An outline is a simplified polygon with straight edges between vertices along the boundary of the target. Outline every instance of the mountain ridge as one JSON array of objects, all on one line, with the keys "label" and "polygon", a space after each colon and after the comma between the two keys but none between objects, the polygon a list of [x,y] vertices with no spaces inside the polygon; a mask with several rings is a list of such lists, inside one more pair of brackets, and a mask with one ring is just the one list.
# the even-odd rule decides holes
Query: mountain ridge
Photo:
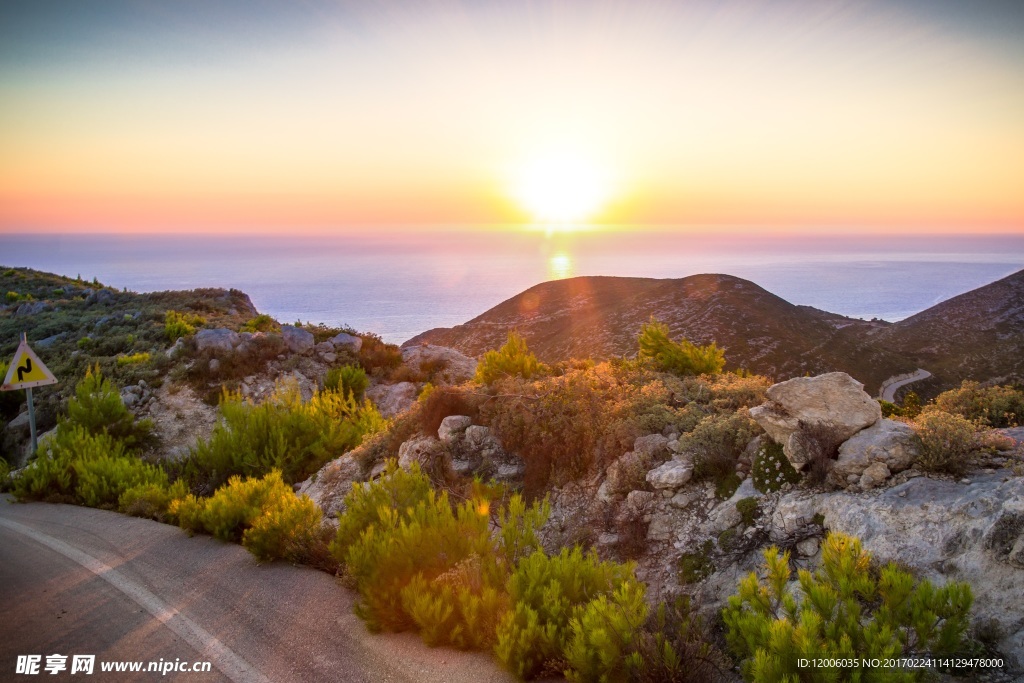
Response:
[{"label": "mountain ridge", "polygon": [[725,349],[728,369],[742,368],[780,380],[795,376],[840,370],[855,376],[872,392],[887,378],[925,367],[934,375],[922,386],[930,394],[957,384],[963,379],[1017,381],[1024,375],[1024,269],[1005,278],[949,299],[900,322],[867,321],[788,302],[751,281],[725,274],[702,274],[673,279],[585,276],[539,283],[459,326],[427,330],[404,343],[403,347],[426,343],[452,347],[472,357],[502,345],[509,330],[519,330],[537,356],[548,363],[585,356],[600,360],[636,354],[639,327],[653,317],[668,325],[673,338],[683,336],[700,345],[714,342]]}]

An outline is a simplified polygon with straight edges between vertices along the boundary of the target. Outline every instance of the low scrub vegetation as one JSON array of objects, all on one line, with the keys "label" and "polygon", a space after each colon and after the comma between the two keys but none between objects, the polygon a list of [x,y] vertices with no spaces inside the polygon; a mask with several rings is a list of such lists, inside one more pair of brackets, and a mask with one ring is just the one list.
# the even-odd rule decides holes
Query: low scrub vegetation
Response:
[{"label": "low scrub vegetation", "polygon": [[498,379],[516,377],[528,379],[545,374],[548,370],[527,347],[526,341],[517,332],[513,331],[508,334],[506,343],[498,350],[487,351],[479,361],[476,372],[475,381],[484,384],[491,384]]},{"label": "low scrub vegetation", "polygon": [[386,423],[370,402],[357,403],[353,397],[330,391],[317,392],[309,401],[303,401],[298,387],[292,384],[279,385],[274,396],[257,405],[236,393],[225,392],[220,405],[222,420],[215,428],[209,440],[199,443],[184,462],[182,472],[192,486],[211,491],[222,485],[232,476],[260,477],[278,469],[288,484],[303,480],[318,470],[322,465],[359,445],[366,436],[382,429]]},{"label": "low scrub vegetation", "polygon": [[942,411],[962,417],[970,421],[989,427],[1016,427],[1024,418],[1024,391],[1008,386],[984,386],[974,381],[964,380],[960,387],[942,393],[934,399],[934,407]]},{"label": "low scrub vegetation", "polygon": [[[723,612],[729,646],[739,659],[744,680],[759,682],[804,680],[819,681],[847,681],[870,680],[905,681],[921,680],[927,672],[923,670],[886,669],[882,671],[861,666],[862,659],[961,653],[973,597],[967,584],[951,582],[938,589],[927,581],[916,581],[911,574],[892,564],[876,567],[857,539],[836,533],[828,535],[822,547],[821,567],[817,571],[800,570],[797,575],[801,595],[795,597],[788,589],[791,576],[789,553],[781,553],[774,547],[764,552],[763,580],[755,572],[745,578]],[[797,663],[799,658],[850,658],[849,667],[800,669]]]},{"label": "low scrub vegetation", "polygon": [[914,422],[915,431],[919,446],[918,466],[926,471],[961,476],[971,468],[973,454],[978,448],[980,443],[976,424],[958,414],[953,414],[940,410],[930,409],[922,412]]},{"label": "low scrub vegetation", "polygon": [[361,367],[353,365],[345,365],[331,368],[327,371],[323,383],[325,390],[340,392],[345,396],[350,397],[357,402],[361,402],[369,385],[369,378]]},{"label": "low scrub vegetation", "polygon": [[639,357],[649,359],[660,369],[678,375],[689,375],[712,374],[721,372],[725,364],[724,352],[713,343],[705,346],[698,346],[685,339],[675,342],[670,339],[668,326],[653,319],[642,327],[639,338]]},{"label": "low scrub vegetation", "polygon": [[199,328],[206,324],[206,319],[196,314],[172,310],[168,310],[165,315],[165,325],[164,329],[168,340],[173,343],[180,338],[194,335]]}]

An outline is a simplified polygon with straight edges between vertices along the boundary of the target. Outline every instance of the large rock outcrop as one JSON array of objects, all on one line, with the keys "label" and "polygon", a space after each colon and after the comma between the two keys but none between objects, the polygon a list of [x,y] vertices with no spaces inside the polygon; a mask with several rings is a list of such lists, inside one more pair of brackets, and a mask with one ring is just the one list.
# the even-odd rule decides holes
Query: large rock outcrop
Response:
[{"label": "large rock outcrop", "polygon": [[458,384],[472,379],[476,371],[477,361],[452,348],[434,345],[424,344],[402,348],[401,352],[403,361],[412,368],[430,373],[433,383]]},{"label": "large rock outcrop", "polygon": [[413,382],[401,382],[390,385],[377,385],[366,391],[366,396],[375,404],[384,418],[391,418],[407,410],[416,400],[418,393],[418,387]]},{"label": "large rock outcrop", "polygon": [[783,446],[786,456],[797,469],[804,468],[811,456],[805,445],[805,433],[827,430],[836,444],[842,443],[858,432],[881,419],[881,406],[863,390],[863,385],[845,373],[834,372],[814,377],[795,378],[772,386],[767,391],[768,402],[751,410],[750,414],[765,430],[772,439]]},{"label": "large rock outcrop", "polygon": [[913,429],[907,424],[888,419],[882,419],[854,435],[840,446],[838,458],[829,476],[832,483],[839,486],[858,485],[864,489],[872,488],[889,476],[909,469],[919,455],[918,443]]}]

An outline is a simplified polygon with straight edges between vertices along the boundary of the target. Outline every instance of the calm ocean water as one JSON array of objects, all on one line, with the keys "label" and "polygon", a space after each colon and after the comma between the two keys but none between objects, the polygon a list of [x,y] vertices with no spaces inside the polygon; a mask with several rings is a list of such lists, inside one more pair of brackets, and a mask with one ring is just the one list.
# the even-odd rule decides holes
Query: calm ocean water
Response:
[{"label": "calm ocean water", "polygon": [[666,233],[579,233],[553,236],[524,232],[382,234],[375,237],[337,235],[312,237],[41,235],[0,235],[0,265],[29,267],[70,276],[95,277],[110,286],[138,291],[230,286],[247,292],[259,310],[286,322],[298,320],[350,325],[358,330],[378,332],[386,341],[399,343],[429,328],[461,324],[530,286],[547,280],[580,275],[607,275],[673,278],[699,273],[725,273],[746,278],[789,301],[855,317],[899,320],[944,300],[1024,269],[1024,236],[819,238],[797,237],[784,239],[734,235],[697,237]]}]

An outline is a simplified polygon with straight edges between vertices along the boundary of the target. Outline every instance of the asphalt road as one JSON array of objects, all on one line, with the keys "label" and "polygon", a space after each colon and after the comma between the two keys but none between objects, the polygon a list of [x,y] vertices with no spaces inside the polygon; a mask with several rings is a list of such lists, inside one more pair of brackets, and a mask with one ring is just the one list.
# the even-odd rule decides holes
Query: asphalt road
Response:
[{"label": "asphalt road", "polygon": [[931,373],[922,369],[918,369],[909,376],[901,380],[893,382],[890,384],[884,384],[880,398],[891,403],[895,400],[895,392],[902,387],[927,378],[931,377]]},{"label": "asphalt road", "polygon": [[[353,594],[324,573],[279,562],[261,565],[243,548],[203,536],[190,537],[175,527],[104,511],[64,505],[10,503],[5,495],[0,500],[0,680],[193,681],[197,683],[357,682],[502,683],[514,681],[486,654],[427,648],[412,634],[370,634],[352,612]],[[161,662],[212,662],[210,673],[184,671],[128,673],[101,672],[101,663],[122,661]],[[42,655],[39,675],[15,675],[18,655]],[[96,655],[93,675],[70,674],[72,655]],[[48,654],[68,655],[66,670],[52,676],[44,670]]]}]

